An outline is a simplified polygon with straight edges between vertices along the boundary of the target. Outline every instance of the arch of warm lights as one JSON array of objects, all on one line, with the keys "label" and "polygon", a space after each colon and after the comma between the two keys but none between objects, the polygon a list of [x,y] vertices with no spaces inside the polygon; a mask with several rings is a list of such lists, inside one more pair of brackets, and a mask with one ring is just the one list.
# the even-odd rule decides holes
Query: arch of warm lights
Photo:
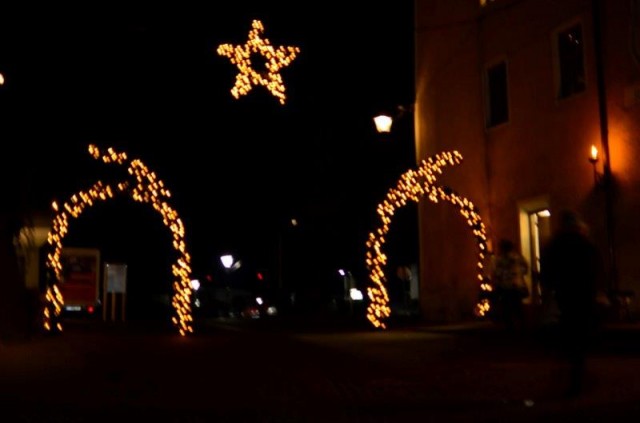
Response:
[{"label": "arch of warm lights", "polygon": [[89,145],[89,153],[94,159],[109,163],[128,165],[128,172],[136,182],[121,182],[113,186],[98,181],[87,191],[79,191],[60,207],[55,201],[52,206],[56,214],[47,241],[52,250],[47,257],[47,268],[52,269],[56,281],[50,281],[46,293],[46,302],[43,313],[43,328],[48,331],[62,331],[62,326],[58,318],[65,302],[58,287],[62,274],[61,255],[63,247],[62,242],[68,231],[70,218],[78,218],[87,206],[92,206],[97,202],[113,198],[116,193],[127,193],[137,202],[148,203],[161,214],[164,225],[171,230],[173,237],[173,246],[178,255],[177,261],[172,265],[172,272],[175,279],[173,284],[174,290],[172,302],[175,312],[172,321],[182,336],[193,332],[191,311],[190,256],[187,252],[184,237],[184,226],[177,213],[166,201],[172,194],[164,187],[164,183],[138,159],[128,160],[126,153],[117,152],[110,148],[103,154],[95,145]]},{"label": "arch of warm lights", "polygon": [[[419,202],[421,198],[426,196],[429,200],[435,203],[444,200],[457,206],[461,215],[465,218],[467,223],[476,239],[478,252],[477,275],[481,290],[487,293],[491,291],[492,287],[484,271],[484,263],[487,251],[485,227],[474,205],[467,199],[455,193],[449,188],[435,185],[437,175],[442,173],[442,168],[449,165],[456,165],[462,162],[462,155],[456,151],[441,153],[422,161],[416,171],[412,169],[404,173],[400,178],[395,188],[389,190],[384,201],[378,205],[377,210],[381,224],[376,231],[370,233],[367,242],[366,263],[372,285],[368,288],[369,304],[367,310],[367,317],[374,327],[385,329],[387,325],[383,322],[391,315],[388,293],[385,284],[386,280],[384,268],[387,262],[387,257],[383,251],[386,235],[389,231],[392,217],[398,209],[404,206],[410,201]],[[490,305],[486,295],[482,295],[482,299],[476,304],[475,313],[480,316],[486,315],[489,310]]]}]

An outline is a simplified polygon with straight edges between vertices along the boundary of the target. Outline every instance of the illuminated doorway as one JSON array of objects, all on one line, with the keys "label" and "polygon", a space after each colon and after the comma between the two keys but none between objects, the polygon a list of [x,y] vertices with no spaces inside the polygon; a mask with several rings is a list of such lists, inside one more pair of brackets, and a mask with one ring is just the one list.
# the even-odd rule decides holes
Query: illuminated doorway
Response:
[{"label": "illuminated doorway", "polygon": [[546,200],[538,199],[520,204],[520,222],[521,250],[523,255],[527,260],[530,265],[527,279],[530,295],[524,302],[538,307],[542,302],[542,293],[540,285],[540,258],[542,248],[549,238],[551,234],[551,226],[550,221],[551,213]]}]

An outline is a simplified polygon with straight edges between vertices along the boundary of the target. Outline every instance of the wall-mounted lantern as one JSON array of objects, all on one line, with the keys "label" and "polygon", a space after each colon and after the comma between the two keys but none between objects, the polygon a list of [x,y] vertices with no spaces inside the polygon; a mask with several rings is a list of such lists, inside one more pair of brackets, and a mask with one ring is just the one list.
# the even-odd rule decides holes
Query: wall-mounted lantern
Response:
[{"label": "wall-mounted lantern", "polygon": [[595,145],[591,145],[589,157],[589,162],[593,165],[594,183],[599,186],[603,180],[603,174],[597,171],[597,164],[599,160],[599,151]]}]

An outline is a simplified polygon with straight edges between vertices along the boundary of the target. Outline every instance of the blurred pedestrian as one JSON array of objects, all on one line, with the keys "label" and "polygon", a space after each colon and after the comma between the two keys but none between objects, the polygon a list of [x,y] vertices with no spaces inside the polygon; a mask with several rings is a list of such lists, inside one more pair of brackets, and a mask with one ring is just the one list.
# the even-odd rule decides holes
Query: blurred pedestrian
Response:
[{"label": "blurred pedestrian", "polygon": [[505,326],[508,330],[519,329],[524,329],[525,325],[525,319],[523,303],[523,299],[529,295],[529,291],[525,280],[525,276],[528,271],[529,266],[525,258],[517,251],[513,242],[507,239],[503,239],[499,241],[497,254],[494,257],[491,271],[497,310],[499,319]]},{"label": "blurred pedestrian", "polygon": [[569,363],[569,383],[566,392],[567,396],[577,396],[583,389],[586,366],[586,356],[597,322],[597,295],[602,278],[602,265],[600,253],[590,238],[587,227],[577,213],[568,210],[561,213],[558,229],[544,247],[541,256],[541,287],[555,297],[559,312],[559,334],[558,339],[561,349]]}]

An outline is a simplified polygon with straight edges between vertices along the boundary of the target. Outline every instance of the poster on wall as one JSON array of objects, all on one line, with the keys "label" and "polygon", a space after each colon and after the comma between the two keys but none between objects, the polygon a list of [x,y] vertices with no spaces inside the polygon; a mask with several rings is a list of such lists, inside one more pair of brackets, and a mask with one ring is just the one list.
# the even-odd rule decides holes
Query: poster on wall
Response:
[{"label": "poster on wall", "polygon": [[100,253],[98,249],[86,248],[63,248],[61,255],[62,275],[60,283],[60,288],[63,298],[66,310],[80,310],[84,308],[95,306],[99,300],[99,287]]}]

